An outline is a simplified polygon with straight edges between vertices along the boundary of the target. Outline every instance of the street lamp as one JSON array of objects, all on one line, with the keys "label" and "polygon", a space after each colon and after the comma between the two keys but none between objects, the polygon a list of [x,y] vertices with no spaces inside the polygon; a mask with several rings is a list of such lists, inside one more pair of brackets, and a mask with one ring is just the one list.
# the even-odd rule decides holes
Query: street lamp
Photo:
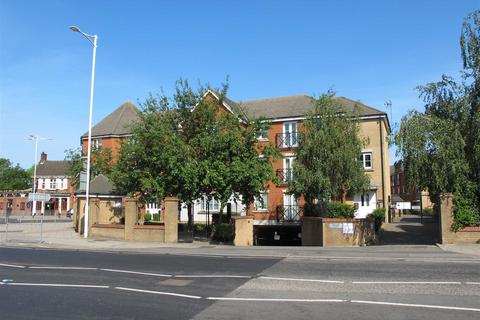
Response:
[{"label": "street lamp", "polygon": [[95,64],[97,43],[98,35],[90,35],[83,32],[76,26],[70,26],[69,29],[82,35],[92,44],[93,48],[92,70],[91,77],[90,103],[89,112],[88,140],[87,145],[87,156],[86,189],[86,203],[85,208],[84,231],[84,237],[88,239],[89,225],[89,202],[90,180],[90,173],[91,151],[91,138],[92,120],[93,106],[94,86]]},{"label": "street lamp", "polygon": [[36,194],[36,177],[37,163],[38,143],[40,141],[51,140],[53,140],[48,138],[37,136],[39,135],[29,135],[28,139],[33,141],[35,142],[34,169],[33,187],[32,189],[33,193],[32,198],[32,216],[35,216],[36,212],[36,202],[35,198]]}]

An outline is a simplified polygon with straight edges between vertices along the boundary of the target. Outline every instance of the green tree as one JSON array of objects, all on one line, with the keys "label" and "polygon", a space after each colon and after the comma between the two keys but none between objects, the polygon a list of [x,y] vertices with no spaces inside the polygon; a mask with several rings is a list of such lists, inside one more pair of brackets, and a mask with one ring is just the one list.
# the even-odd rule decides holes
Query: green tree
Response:
[{"label": "green tree", "polygon": [[133,138],[123,144],[120,150],[118,165],[112,177],[118,189],[128,193],[139,193],[144,202],[161,201],[165,196],[175,196],[188,205],[200,197],[217,198],[221,203],[222,208],[232,196],[248,205],[253,199],[265,187],[265,183],[273,177],[274,173],[270,163],[259,160],[259,154],[271,155],[271,147],[257,149],[255,135],[259,129],[259,121],[249,122],[243,115],[240,108],[232,113],[219,111],[218,107],[223,100],[229,85],[223,85],[221,89],[215,91],[220,100],[205,94],[208,87],[200,85],[199,91],[194,91],[186,81],[180,79],[176,84],[176,91],[171,99],[162,94],[155,97],[150,95],[142,105],[139,121],[132,128]]},{"label": "green tree", "polygon": [[480,11],[476,11],[466,17],[463,24],[460,41],[463,64],[463,81],[459,82],[450,77],[444,75],[440,81],[426,84],[417,88],[425,104],[425,112],[412,111],[402,118],[400,129],[396,134],[397,153],[402,159],[404,165],[407,185],[410,188],[428,189],[433,202],[437,207],[440,203],[440,194],[444,192],[454,192],[454,203],[455,207],[454,220],[454,228],[458,228],[479,219],[480,205]]},{"label": "green tree", "polygon": [[4,158],[0,158],[0,190],[20,190],[30,188],[32,185],[32,177],[27,170],[25,170],[18,165],[14,166],[9,160]]},{"label": "green tree", "polygon": [[362,191],[369,189],[369,178],[364,171],[358,159],[361,153],[362,147],[368,142],[359,136],[359,124],[354,114],[347,114],[341,104],[334,98],[334,94],[330,92],[314,100],[314,110],[307,117],[299,133],[299,144],[296,159],[293,165],[294,178],[289,182],[288,190],[296,196],[303,196],[308,206],[314,204],[315,200],[330,199],[345,202],[347,196]]},{"label": "green tree", "polygon": [[[108,148],[93,148],[91,154],[91,160],[90,175],[91,179],[100,174],[103,174],[109,178],[111,178],[113,169],[114,167],[111,150]],[[80,175],[83,170],[85,158],[83,157],[81,148],[76,149],[69,149],[65,151],[65,160],[69,162],[66,173],[72,178],[72,185],[76,188],[78,188],[80,184]]]}]

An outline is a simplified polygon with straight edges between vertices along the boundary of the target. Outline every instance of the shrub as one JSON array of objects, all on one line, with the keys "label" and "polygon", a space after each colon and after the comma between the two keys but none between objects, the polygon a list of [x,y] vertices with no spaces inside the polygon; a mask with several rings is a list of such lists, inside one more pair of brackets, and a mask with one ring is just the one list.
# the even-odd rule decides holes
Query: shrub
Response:
[{"label": "shrub", "polygon": [[367,218],[371,219],[374,221],[375,225],[375,232],[379,232],[378,231],[385,220],[385,215],[386,209],[384,208],[376,208],[372,213],[367,216]]},{"label": "shrub", "polygon": [[147,222],[151,221],[152,217],[153,216],[149,213],[145,213],[144,217],[144,221]]},{"label": "shrub", "polygon": [[423,215],[433,215],[433,209],[431,208],[427,208],[423,209]]},{"label": "shrub", "polygon": [[329,202],[327,205],[327,217],[330,218],[354,218],[355,207],[353,205],[336,202]]},{"label": "shrub", "polygon": [[223,242],[224,243],[230,243],[233,241],[234,235],[233,225],[232,224],[220,223],[222,224],[217,224],[213,225],[212,238],[213,241]]},{"label": "shrub", "polygon": [[201,224],[197,223],[193,225],[193,228],[194,236],[201,236],[210,235],[212,228],[212,226],[211,225],[207,226],[206,224]]},{"label": "shrub", "polygon": [[317,204],[305,204],[304,207],[304,216],[315,217],[325,216],[326,208],[325,203],[321,203]]},{"label": "shrub", "polygon": [[458,195],[453,198],[454,209],[453,212],[453,222],[451,228],[456,231],[466,226],[470,226],[475,225],[480,221],[480,217],[473,203],[472,199],[459,195]]},{"label": "shrub", "polygon": [[153,221],[157,221],[157,222],[161,221],[161,217],[160,214],[153,214],[152,217],[153,217]]}]

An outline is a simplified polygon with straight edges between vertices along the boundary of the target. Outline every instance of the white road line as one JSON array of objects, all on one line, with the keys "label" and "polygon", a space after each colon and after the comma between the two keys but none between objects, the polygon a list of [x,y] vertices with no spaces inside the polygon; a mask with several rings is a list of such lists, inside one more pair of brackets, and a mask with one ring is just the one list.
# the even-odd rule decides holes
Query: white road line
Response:
[{"label": "white road line", "polygon": [[102,268],[99,270],[110,272],[124,273],[135,274],[152,276],[161,277],[172,277],[172,275],[166,274],[153,273],[141,272],[125,270],[111,269]]},{"label": "white road line", "polygon": [[111,288],[108,286],[98,285],[94,285],[74,284],[65,284],[45,283],[6,283],[6,285],[11,286],[9,285],[16,286],[35,286],[56,287],[67,287],[86,288]]},{"label": "white road line", "polygon": [[17,265],[10,264],[6,264],[0,263],[0,266],[6,267],[19,268],[26,268],[25,266]]},{"label": "white road line", "polygon": [[471,285],[480,285],[480,282],[466,282],[466,284]]},{"label": "white road line", "polygon": [[351,299],[350,303],[367,304],[386,305],[395,306],[416,307],[420,308],[439,309],[454,310],[469,311],[480,312],[480,309],[476,308],[460,307],[451,306],[431,305],[416,304],[400,303],[386,302],[374,301],[352,300]]},{"label": "white road line", "polygon": [[251,276],[233,275],[174,275],[174,277],[179,278],[248,278],[248,279],[252,278]]},{"label": "white road line", "polygon": [[457,285],[462,284],[461,282],[457,282],[453,281],[449,282],[443,282],[423,281],[355,281],[351,283],[354,284],[423,284],[444,285]]},{"label": "white road line", "polygon": [[228,301],[246,301],[269,302],[294,302],[325,303],[332,303],[347,302],[347,300],[337,299],[293,299],[285,298],[287,299],[277,298],[279,299],[273,298],[239,298],[231,297],[233,298],[227,297],[208,297],[205,299],[209,300]]},{"label": "white road line", "polygon": [[274,277],[264,276],[260,276],[259,279],[277,280],[284,281],[290,281],[309,282],[329,283],[337,283],[342,284],[345,282],[343,281],[331,280],[313,279],[293,278]]},{"label": "white road line", "polygon": [[48,266],[30,266],[29,269],[50,269],[69,270],[98,270],[98,268],[90,267],[66,267]]},{"label": "white road line", "polygon": [[136,292],[145,293],[155,294],[162,295],[174,296],[186,298],[195,299],[200,299],[203,297],[199,296],[190,295],[174,293],[169,292],[165,292],[146,290],[138,289],[122,287],[116,287],[113,289]]}]

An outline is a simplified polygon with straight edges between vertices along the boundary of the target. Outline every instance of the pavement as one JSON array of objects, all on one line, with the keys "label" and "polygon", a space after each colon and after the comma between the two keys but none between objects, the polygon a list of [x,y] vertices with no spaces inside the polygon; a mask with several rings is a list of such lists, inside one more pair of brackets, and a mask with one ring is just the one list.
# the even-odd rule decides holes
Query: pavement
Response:
[{"label": "pavement", "polygon": [[[426,257],[435,258],[442,251],[450,252],[454,256],[461,254],[472,256],[480,256],[480,245],[474,244],[440,245],[435,243],[420,245],[406,244],[408,245],[390,244],[384,241],[382,245],[363,247],[291,247],[269,246],[235,247],[236,246],[211,244],[205,241],[195,241],[191,243],[174,243],[140,242],[102,239],[104,240],[85,239],[73,230],[71,222],[52,222],[41,225],[37,223],[9,224],[7,234],[5,225],[0,225],[0,246],[7,247],[34,248],[45,248],[69,250],[105,251],[128,252],[185,254],[200,255],[226,255],[280,257],[289,257],[293,256],[302,257],[368,257],[381,252],[388,252],[388,255],[384,255],[384,259],[395,258],[405,258]],[[392,224],[396,228],[403,228],[402,224]]]}]

